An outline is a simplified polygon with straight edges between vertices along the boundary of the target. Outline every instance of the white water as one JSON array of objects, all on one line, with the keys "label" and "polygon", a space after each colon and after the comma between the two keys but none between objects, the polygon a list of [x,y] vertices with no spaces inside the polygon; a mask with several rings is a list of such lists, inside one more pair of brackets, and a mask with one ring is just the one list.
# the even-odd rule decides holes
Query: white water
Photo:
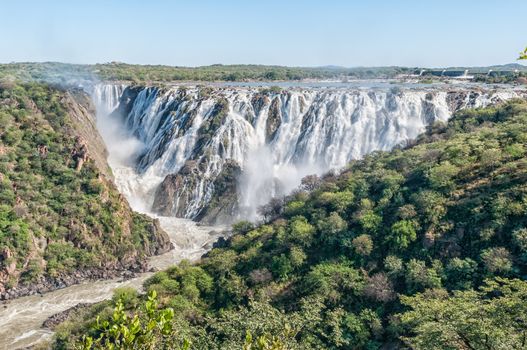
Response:
[{"label": "white water", "polygon": [[[129,192],[147,198],[145,210],[149,210],[154,199],[154,191],[167,174],[178,173],[189,159],[199,164],[198,181],[185,181],[177,191],[170,214],[194,219],[209,201],[214,189],[214,181],[220,174],[227,160],[234,160],[243,169],[239,183],[239,218],[255,219],[258,207],[268,202],[272,197],[287,194],[299,185],[302,177],[311,174],[322,174],[331,169],[340,169],[350,161],[377,150],[389,150],[416,137],[430,124],[437,121],[446,121],[454,111],[448,102],[457,97],[456,109],[483,106],[515,97],[517,93],[511,90],[494,91],[472,90],[457,86],[456,91],[427,88],[412,89],[408,88],[376,89],[347,88],[341,89],[303,88],[290,88],[285,91],[268,93],[264,96],[257,88],[215,86],[205,93],[203,88],[187,86],[161,89],[153,87],[143,87],[129,103],[130,111],[124,118],[125,127],[121,131],[128,141],[133,139],[137,148],[137,167],[139,175],[125,185]],[[227,101],[228,109],[227,116],[205,141],[199,146],[200,128],[213,119],[215,107],[222,101]],[[122,86],[100,85],[95,90],[101,101],[111,101],[111,109],[119,105],[118,96],[125,90]],[[273,113],[280,124],[275,133],[271,135],[267,132]]]},{"label": "white water", "polygon": [[179,218],[159,216],[149,211],[153,200],[153,192],[159,183],[164,179],[160,176],[145,174],[138,174],[135,169],[137,154],[143,150],[145,146],[141,141],[126,131],[121,119],[113,117],[111,114],[117,107],[124,87],[120,85],[106,85],[93,91],[92,98],[97,108],[97,127],[104,140],[109,154],[108,161],[114,176],[114,181],[118,189],[126,198],[134,210],[159,219],[162,227],[169,235],[171,240],[175,247],[170,253],[150,258],[150,264],[156,267],[160,265],[167,266],[183,259],[195,260],[211,248],[213,242],[217,240],[223,227],[215,227],[197,226],[192,220],[183,220]]}]

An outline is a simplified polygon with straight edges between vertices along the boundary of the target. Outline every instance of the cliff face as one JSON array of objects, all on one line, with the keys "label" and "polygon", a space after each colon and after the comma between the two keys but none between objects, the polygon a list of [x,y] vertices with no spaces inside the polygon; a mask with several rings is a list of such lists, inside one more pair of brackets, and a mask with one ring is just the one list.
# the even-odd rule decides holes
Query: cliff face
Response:
[{"label": "cliff face", "polygon": [[78,90],[72,90],[65,93],[61,102],[67,110],[72,122],[70,127],[74,129],[69,131],[78,137],[81,143],[85,144],[88,150],[90,160],[92,160],[97,168],[106,178],[110,179],[114,178],[107,162],[108,154],[104,142],[97,129],[96,122],[96,111],[90,97],[82,91]]},{"label": "cliff face", "polygon": [[[195,220],[209,225],[216,224],[227,224],[232,222],[233,218],[237,217],[239,206],[238,200],[239,192],[239,178],[241,174],[241,169],[237,163],[231,160],[226,163],[221,172],[215,179],[207,196],[207,205],[201,209]],[[192,190],[196,184],[200,179],[200,173],[198,164],[194,161],[188,161],[181,171],[176,174],[167,175],[156,191],[152,210],[164,216],[174,216],[184,217],[185,213],[183,210],[188,207],[192,200]]]},{"label": "cliff face", "polygon": [[50,290],[91,278],[106,278],[145,270],[147,256],[166,252],[172,248],[169,238],[157,221],[132,211],[128,203],[115,187],[110,169],[106,162],[107,152],[95,125],[94,109],[88,96],[79,91],[64,92],[42,85],[14,85],[0,87],[0,224],[0,300]]}]

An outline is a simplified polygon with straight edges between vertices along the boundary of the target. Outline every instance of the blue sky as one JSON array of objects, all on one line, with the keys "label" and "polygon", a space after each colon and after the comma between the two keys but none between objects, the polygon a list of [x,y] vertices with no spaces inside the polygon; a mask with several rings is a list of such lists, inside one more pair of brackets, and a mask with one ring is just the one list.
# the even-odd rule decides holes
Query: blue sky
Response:
[{"label": "blue sky", "polygon": [[527,44],[527,0],[447,0],[439,1],[387,0],[253,1],[160,0],[140,1],[111,0],[55,1],[0,0],[0,62],[23,61],[57,61],[77,63],[90,63],[116,61],[144,64],[161,64],[194,66],[218,63],[228,64],[245,63],[303,66],[337,65],[348,66],[370,66],[395,65],[436,67],[440,66],[500,64],[514,62],[518,54]]}]

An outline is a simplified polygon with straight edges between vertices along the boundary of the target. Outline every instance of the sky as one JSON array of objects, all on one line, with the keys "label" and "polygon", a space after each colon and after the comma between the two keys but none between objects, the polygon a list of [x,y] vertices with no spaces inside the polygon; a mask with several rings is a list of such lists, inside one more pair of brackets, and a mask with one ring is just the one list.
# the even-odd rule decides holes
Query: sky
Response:
[{"label": "sky", "polygon": [[141,64],[160,64],[186,66],[218,64],[265,64],[295,66],[313,66],[336,65],[348,67],[361,66],[387,66],[392,65],[430,67],[463,66],[482,66],[515,62],[519,52],[527,45],[527,0],[459,0],[455,1],[407,0],[302,0],[243,0],[165,0],[68,0],[0,0],[0,62],[5,63],[16,61],[56,61],[72,63],[101,63],[113,61]]}]

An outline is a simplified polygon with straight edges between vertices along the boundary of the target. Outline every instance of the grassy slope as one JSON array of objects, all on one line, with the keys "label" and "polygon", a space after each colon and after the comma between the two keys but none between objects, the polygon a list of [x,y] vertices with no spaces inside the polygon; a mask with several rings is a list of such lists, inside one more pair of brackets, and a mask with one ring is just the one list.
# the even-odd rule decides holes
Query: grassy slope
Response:
[{"label": "grassy slope", "polygon": [[100,269],[117,270],[138,265],[157,249],[156,229],[149,218],[132,212],[128,205],[91,159],[89,154],[81,169],[75,170],[82,153],[82,144],[86,141],[79,138],[70,111],[72,100],[66,98],[66,93],[44,85],[34,84],[21,85],[13,83],[4,83],[0,88],[0,291],[14,287],[19,283],[27,284],[36,283],[44,277],[58,278],[86,269]]}]

